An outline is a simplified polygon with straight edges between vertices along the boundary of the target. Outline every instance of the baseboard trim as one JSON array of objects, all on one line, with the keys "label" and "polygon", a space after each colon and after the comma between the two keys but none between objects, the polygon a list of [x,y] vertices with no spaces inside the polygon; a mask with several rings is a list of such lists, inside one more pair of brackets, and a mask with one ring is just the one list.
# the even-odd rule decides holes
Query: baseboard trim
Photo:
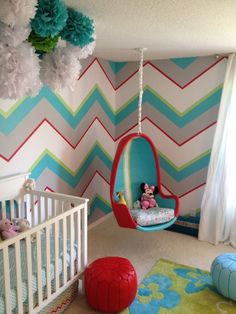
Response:
[{"label": "baseboard trim", "polygon": [[96,226],[100,224],[106,220],[113,215],[113,212],[111,212],[109,213],[104,216],[100,218],[88,225],[88,230],[90,230]]}]

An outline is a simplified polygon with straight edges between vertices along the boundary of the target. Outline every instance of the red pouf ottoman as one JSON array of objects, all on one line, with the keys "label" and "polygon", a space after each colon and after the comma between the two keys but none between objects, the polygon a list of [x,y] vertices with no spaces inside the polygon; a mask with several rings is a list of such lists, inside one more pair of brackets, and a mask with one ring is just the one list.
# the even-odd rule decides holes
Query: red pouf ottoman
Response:
[{"label": "red pouf ottoman", "polygon": [[134,299],[137,291],[137,276],[134,268],[128,259],[120,257],[105,257],[96,260],[87,267],[85,271],[85,291],[88,303],[92,308],[98,311],[108,313],[121,311],[130,305]]}]

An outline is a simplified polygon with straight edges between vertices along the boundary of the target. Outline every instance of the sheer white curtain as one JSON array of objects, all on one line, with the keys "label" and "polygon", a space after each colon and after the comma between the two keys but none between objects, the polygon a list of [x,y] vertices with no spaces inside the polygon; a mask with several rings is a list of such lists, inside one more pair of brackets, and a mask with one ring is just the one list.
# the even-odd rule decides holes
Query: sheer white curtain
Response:
[{"label": "sheer white curtain", "polygon": [[215,244],[222,242],[229,243],[236,248],[236,52],[229,56],[227,64],[225,79],[221,99],[217,125],[211,154],[205,191],[203,197],[201,208],[201,215],[199,233],[199,240],[203,240]]}]

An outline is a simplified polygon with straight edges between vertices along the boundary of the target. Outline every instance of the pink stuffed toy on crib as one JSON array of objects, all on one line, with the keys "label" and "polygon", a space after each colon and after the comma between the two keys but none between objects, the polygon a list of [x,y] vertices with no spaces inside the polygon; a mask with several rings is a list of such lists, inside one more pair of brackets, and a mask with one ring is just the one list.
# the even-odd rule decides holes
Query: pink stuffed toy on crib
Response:
[{"label": "pink stuffed toy on crib", "polygon": [[142,183],[140,186],[140,187],[142,191],[143,192],[141,197],[140,204],[142,209],[147,209],[149,208],[158,207],[157,203],[154,197],[154,195],[158,193],[158,188],[159,187],[150,185],[150,186],[146,183]]},{"label": "pink stuffed toy on crib", "polygon": [[19,230],[18,226],[16,226],[8,219],[3,219],[1,220],[0,221],[0,234],[3,240],[11,238],[17,235],[17,231]]}]

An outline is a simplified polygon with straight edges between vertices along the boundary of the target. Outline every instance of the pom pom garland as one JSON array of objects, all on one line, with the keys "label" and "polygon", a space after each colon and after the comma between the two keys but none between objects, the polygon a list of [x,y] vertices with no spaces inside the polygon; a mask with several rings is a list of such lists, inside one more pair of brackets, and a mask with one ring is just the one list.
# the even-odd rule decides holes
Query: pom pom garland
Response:
[{"label": "pom pom garland", "polygon": [[30,44],[26,42],[21,44],[16,47],[7,47],[0,44],[0,94],[2,99],[16,99],[39,92],[41,87],[41,83],[39,77],[39,73],[40,69],[39,64],[39,59],[35,53],[34,49]]},{"label": "pom pom garland", "polygon": [[1,22],[0,23],[0,32],[1,36],[0,38],[0,42],[8,46],[16,47],[18,45],[25,41],[29,35],[30,31],[30,27],[28,26],[21,26],[15,27],[17,26],[11,27]]},{"label": "pom pom garland", "polygon": [[70,49],[72,53],[74,53],[76,57],[80,60],[82,59],[86,59],[90,54],[91,56],[93,52],[95,47],[95,38],[94,41],[87,45],[82,48],[79,46],[75,46],[68,44],[68,49]]},{"label": "pom pom garland", "polygon": [[66,25],[63,29],[60,34],[62,38],[63,39],[76,46],[80,46],[82,48],[90,43],[94,41],[93,35],[94,33],[94,28],[93,21],[88,17],[82,13],[80,12],[75,11],[74,9],[68,8],[68,18],[66,24]]},{"label": "pom pom garland", "polygon": [[59,0],[38,0],[38,6],[36,14],[34,18],[31,22],[31,26],[35,33],[41,36],[42,37],[53,36],[51,37],[58,35],[59,33],[63,28],[66,24],[66,21],[68,16],[66,8],[63,2]]},{"label": "pom pom garland", "polygon": [[37,53],[45,53],[50,52],[56,47],[59,37],[60,36],[50,37],[42,37],[38,35],[33,31],[32,31],[29,36],[28,40],[36,50]]},{"label": "pom pom garland", "polygon": [[95,46],[95,38],[93,20],[82,13],[70,8],[66,8],[64,3],[60,0],[0,0],[0,98],[5,99],[16,99],[27,96],[35,96],[40,90],[43,83],[58,91],[68,87],[72,89],[75,85],[80,73],[81,67],[79,60],[84,59],[93,53]]},{"label": "pom pom garland", "polygon": [[81,68],[80,63],[75,56],[68,48],[62,48],[58,47],[60,48],[56,48],[54,52],[44,55],[41,66],[41,73],[40,71],[41,78],[44,84],[46,84],[53,89],[58,91],[61,90],[67,86],[73,90],[75,84],[80,72]]},{"label": "pom pom garland", "polygon": [[36,7],[37,1],[35,0],[0,0],[0,21],[9,26],[14,27],[15,25],[20,26],[25,26],[30,23],[30,19],[34,17],[36,11]]}]

